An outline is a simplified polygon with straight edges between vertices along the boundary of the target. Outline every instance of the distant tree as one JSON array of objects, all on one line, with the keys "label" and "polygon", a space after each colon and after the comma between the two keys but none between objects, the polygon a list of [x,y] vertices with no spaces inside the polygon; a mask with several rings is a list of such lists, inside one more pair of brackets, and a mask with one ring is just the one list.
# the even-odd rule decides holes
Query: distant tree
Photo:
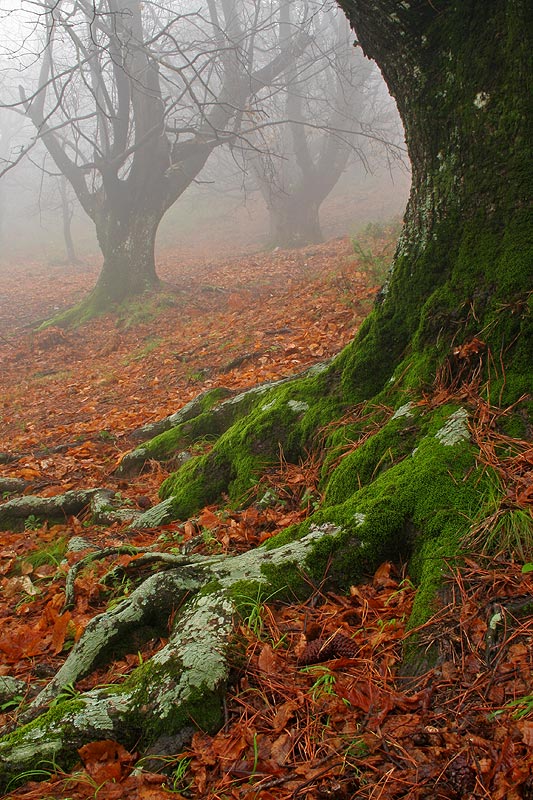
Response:
[{"label": "distant tree", "polygon": [[99,0],[95,3],[40,0],[30,11],[19,11],[19,24],[34,25],[24,52],[18,51],[18,69],[26,69],[26,83],[32,83],[32,65],[37,57],[40,68],[32,90],[19,86],[20,98],[14,105],[33,121],[37,135],[72,186],[83,209],[93,221],[105,262],[91,296],[71,316],[79,318],[109,307],[113,303],[159,285],[154,258],[156,232],[163,215],[198,175],[213,150],[225,142],[245,137],[252,126],[243,113],[247,103],[287,67],[310,40],[305,30],[314,5],[305,2],[283,42],[276,36],[278,7],[255,0],[204,0],[191,9],[184,3],[125,0]]},{"label": "distant tree", "polygon": [[[13,158],[12,149],[13,138],[20,127],[17,118],[14,114],[3,111],[0,115],[0,172],[3,166],[11,162]],[[5,223],[6,197],[6,187],[4,182],[0,180],[0,243],[3,242]]]},{"label": "distant tree", "polygon": [[68,183],[65,176],[61,176],[58,181],[58,185],[61,203],[61,212],[63,236],[65,247],[67,260],[72,264],[80,263],[77,255],[72,234],[73,205],[68,192]]},{"label": "distant tree", "polygon": [[[319,213],[321,205],[333,189],[352,158],[358,158],[368,167],[370,145],[378,143],[395,156],[400,155],[401,126],[392,101],[384,102],[384,86],[376,66],[353,47],[353,36],[343,14],[324,10],[322,14],[315,14],[313,44],[285,70],[278,80],[281,90],[269,99],[270,120],[279,119],[281,124],[259,132],[256,137],[260,143],[256,152],[249,153],[249,161],[270,216],[270,244],[285,247],[299,246],[322,241]],[[291,4],[283,5],[282,24],[291,29]]]}]

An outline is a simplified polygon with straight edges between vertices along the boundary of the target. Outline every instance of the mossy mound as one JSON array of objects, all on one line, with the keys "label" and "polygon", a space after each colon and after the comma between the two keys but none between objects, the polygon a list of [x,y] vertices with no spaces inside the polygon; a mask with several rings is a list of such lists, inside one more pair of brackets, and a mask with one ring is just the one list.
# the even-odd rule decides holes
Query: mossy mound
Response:
[{"label": "mossy mound", "polygon": [[[390,382],[380,394],[380,403],[349,405],[343,392],[338,365],[344,355],[320,373],[248,396],[243,412],[217,439],[211,451],[191,459],[161,485],[161,496],[171,505],[174,518],[190,517],[206,504],[223,500],[237,507],[251,501],[254,486],[264,469],[282,457],[296,463],[311,448],[322,450],[322,505],[301,525],[289,528],[267,543],[267,548],[275,548],[306,535],[313,527],[334,526],[342,533],[317,544],[306,574],[319,585],[327,574],[328,585],[346,589],[385,560],[409,562],[411,575],[420,585],[411,626],[417,625],[431,615],[446,560],[461,555],[461,544],[479,510],[493,478],[493,471],[478,462],[479,451],[471,440],[469,425],[471,410],[450,392],[448,401],[434,404],[428,400],[406,401],[407,393]],[[269,576],[271,586],[281,587],[283,575]],[[196,421],[200,432],[210,413],[201,414]],[[158,447],[167,434],[157,438]]]}]

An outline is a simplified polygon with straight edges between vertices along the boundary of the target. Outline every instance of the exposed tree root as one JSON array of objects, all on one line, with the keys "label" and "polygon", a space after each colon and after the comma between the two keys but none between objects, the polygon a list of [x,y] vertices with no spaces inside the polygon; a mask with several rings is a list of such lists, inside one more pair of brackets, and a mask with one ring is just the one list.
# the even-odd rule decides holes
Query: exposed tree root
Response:
[{"label": "exposed tree root", "polygon": [[52,521],[62,521],[87,509],[95,524],[111,524],[117,521],[133,520],[141,514],[130,507],[121,507],[111,490],[100,488],[86,490],[71,490],[59,495],[51,497],[42,497],[35,495],[28,495],[9,500],[0,506],[0,530],[22,530],[28,517],[37,522]]},{"label": "exposed tree root", "polygon": [[[235,618],[252,597],[272,593],[271,571],[285,569],[287,583],[295,590],[306,588],[305,572],[324,538],[341,553],[344,538],[337,527],[324,526],[311,529],[305,537],[274,549],[263,547],[232,557],[188,556],[180,566],[150,576],[125,600],[114,608],[94,618],[58,673],[18,718],[23,726],[0,741],[0,780],[3,785],[13,777],[38,763],[52,760],[58,764],[68,765],[75,758],[77,747],[96,738],[113,738],[130,745],[141,739],[145,746],[153,746],[159,737],[183,734],[184,728],[214,729],[221,719],[221,699],[238,652],[238,646],[234,641]],[[176,612],[175,621],[168,642],[152,659],[135,670],[123,685],[107,687],[64,699],[61,692],[87,674],[119,644],[140,627],[147,626],[160,630]],[[148,559],[165,554],[149,554]]]},{"label": "exposed tree root", "polygon": [[74,605],[75,597],[75,580],[80,571],[90,564],[97,560],[103,559],[113,555],[133,555],[144,551],[132,546],[125,545],[121,546],[104,548],[91,553],[81,559],[71,566],[67,574],[65,585],[65,601],[63,610],[71,609]]}]

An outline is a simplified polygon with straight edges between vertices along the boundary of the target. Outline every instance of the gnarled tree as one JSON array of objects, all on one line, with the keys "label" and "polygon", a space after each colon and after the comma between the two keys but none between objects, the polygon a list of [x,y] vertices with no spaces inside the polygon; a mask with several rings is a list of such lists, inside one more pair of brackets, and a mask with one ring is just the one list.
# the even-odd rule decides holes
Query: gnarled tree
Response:
[{"label": "gnarled tree", "polygon": [[[28,84],[37,58],[41,64],[34,90],[20,86],[20,102],[8,104],[24,112],[34,124],[37,135],[72,186],[83,209],[94,222],[104,261],[95,290],[74,316],[83,316],[159,285],[154,258],[155,237],[163,215],[195,179],[216,147],[247,135],[245,108],[252,98],[273,80],[309,42],[305,12],[281,44],[276,35],[276,10],[252,0],[224,0],[220,5],[206,1],[191,11],[186,5],[116,0],[101,0],[97,3],[44,2],[38,6],[20,11],[20,24],[33,24],[35,29],[25,42],[34,52],[21,52],[20,47],[11,56],[21,62],[15,70],[28,76]],[[7,68],[6,84],[14,78]]]},{"label": "gnarled tree", "polygon": [[[358,159],[368,170],[379,149],[381,157],[400,158],[402,153],[400,125],[393,104],[386,94],[376,66],[353,48],[353,36],[341,11],[335,15],[325,8],[323,14],[315,16],[314,24],[318,30],[313,46],[309,47],[298,61],[292,63],[278,79],[279,90],[269,101],[269,115],[272,120],[279,118],[282,124],[258,132],[259,148],[249,153],[249,162],[269,215],[270,229],[269,242],[271,246],[295,247],[322,241],[320,218],[321,205],[335,187],[350,161]],[[283,7],[282,22],[290,28],[291,5]]]},{"label": "gnarled tree", "polygon": [[[442,571],[442,557],[457,555],[471,518],[487,513],[483,491],[498,471],[482,463],[480,430],[490,434],[499,415],[493,404],[514,404],[514,413],[499,417],[507,427],[506,447],[513,449],[513,436],[531,437],[531,354],[533,346],[530,200],[531,162],[528,85],[531,43],[527,38],[529,6],[524,0],[488,3],[477,0],[443,0],[437,4],[419,0],[345,0],[342,4],[366,53],[378,61],[402,115],[413,169],[413,184],[404,227],[387,286],[353,343],[328,365],[312,374],[230,399],[214,410],[174,419],[176,426],[142,446],[144,455],[162,457],[207,431],[218,438],[211,452],[189,460],[162,488],[163,503],[152,512],[148,524],[155,525],[167,515],[185,516],[225,492],[237,500],[261,467],[275,459],[282,444],[286,459],[298,459],[319,428],[349,413],[336,429],[328,428],[323,475],[323,504],[302,527],[284,532],[265,546],[233,558],[177,556],[167,571],[154,574],[117,608],[93,621],[58,675],[27,712],[35,719],[0,741],[0,774],[4,780],[42,758],[64,763],[76,758],[75,747],[89,739],[115,737],[129,745],[141,736],[148,746],[164,734],[179,735],[193,724],[215,726],[219,720],[219,699],[227,680],[233,618],[243,594],[305,593],[314,579],[346,584],[386,557],[410,557],[412,574],[420,583],[416,617],[428,614]],[[168,645],[120,686],[96,690],[41,713],[63,685],[88,671],[102,650],[143,620],[154,623],[181,602]],[[337,446],[351,442],[348,454],[339,462]],[[431,384],[437,374],[439,391],[431,396]],[[501,496],[507,507],[519,497]]]}]

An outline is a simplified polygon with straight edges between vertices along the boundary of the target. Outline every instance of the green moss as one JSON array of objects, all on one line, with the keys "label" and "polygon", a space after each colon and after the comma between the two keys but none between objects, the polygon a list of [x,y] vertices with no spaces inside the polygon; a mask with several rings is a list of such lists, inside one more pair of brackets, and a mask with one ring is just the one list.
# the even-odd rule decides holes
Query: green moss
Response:
[{"label": "green moss", "polygon": [[[442,578],[442,557],[454,553],[461,538],[466,532],[479,501],[479,493],[486,479],[482,471],[476,468],[475,450],[467,439],[447,446],[436,435],[451,416],[454,406],[446,406],[429,413],[419,423],[423,433],[417,433],[417,446],[410,455],[382,470],[375,469],[382,461],[382,453],[387,447],[387,431],[393,448],[399,432],[398,423],[409,424],[405,417],[393,421],[363,444],[351,459],[345,459],[330,478],[322,507],[305,525],[333,523],[345,532],[333,541],[325,537],[313,555],[314,577],[322,577],[334,551],[332,581],[346,588],[367,572],[371,572],[384,560],[409,561],[412,575],[420,584],[414,619],[420,620],[431,611],[428,598],[435,598],[435,592]],[[365,485],[358,485],[357,468],[362,468],[366,476],[373,476]]]},{"label": "green moss", "polygon": [[[164,697],[166,686],[170,689],[168,665],[156,664],[151,660],[136,669],[123,684],[122,691],[133,692],[132,710],[129,714],[129,726],[143,731],[143,740],[147,743],[154,742],[157,738],[193,725],[206,732],[213,732],[220,727],[223,717],[222,707],[223,689],[213,691],[212,687],[203,684],[187,688],[187,699],[183,702],[172,702],[170,698],[164,714],[146,714],[152,703],[151,697],[157,695],[157,687],[161,685],[161,697]],[[176,682],[180,677],[180,666],[176,663],[175,668]]]},{"label": "green moss", "polygon": [[226,387],[215,387],[208,390],[203,393],[201,399],[201,405],[202,411],[207,412],[224,400],[232,393]]},{"label": "green moss", "polygon": [[[313,435],[325,424],[340,413],[341,406],[337,397],[328,393],[331,374],[323,374],[293,383],[282,384],[264,392],[251,394],[245,403],[239,406],[237,417],[229,427],[223,407],[237,405],[231,401],[153,439],[147,446],[148,451],[157,451],[160,455],[164,449],[169,453],[184,446],[199,431],[205,432],[209,424],[212,432],[225,416],[223,428],[212,450],[208,453],[189,461],[163,483],[160,494],[162,498],[173,497],[175,501],[175,511],[178,516],[189,516],[204,505],[218,499],[226,491],[232,503],[237,505],[244,502],[262,471],[268,466],[278,462],[281,456],[290,461],[297,461],[299,457],[305,457],[305,449]],[[213,418],[219,416],[218,422]]]},{"label": "green moss", "polygon": [[295,564],[288,562],[281,565],[266,564],[262,567],[262,571],[267,581],[268,591],[269,595],[274,596],[276,600],[287,602],[292,602],[306,598],[309,594],[309,584],[306,578],[305,571],[300,570]]},{"label": "green moss", "polygon": [[[58,703],[34,720],[3,737],[0,746],[0,785],[4,786],[11,779],[16,779],[17,774],[21,774],[21,782],[28,780],[22,773],[36,769],[49,769],[54,764],[60,765],[65,769],[71,768],[79,759],[75,743],[78,737],[74,727],[70,721],[79,713],[82,713],[87,706],[87,701],[76,698]],[[20,748],[21,761],[15,768],[2,762],[2,750],[9,752]],[[40,759],[32,757],[32,748],[43,753],[41,742],[46,742],[45,753]]]}]

